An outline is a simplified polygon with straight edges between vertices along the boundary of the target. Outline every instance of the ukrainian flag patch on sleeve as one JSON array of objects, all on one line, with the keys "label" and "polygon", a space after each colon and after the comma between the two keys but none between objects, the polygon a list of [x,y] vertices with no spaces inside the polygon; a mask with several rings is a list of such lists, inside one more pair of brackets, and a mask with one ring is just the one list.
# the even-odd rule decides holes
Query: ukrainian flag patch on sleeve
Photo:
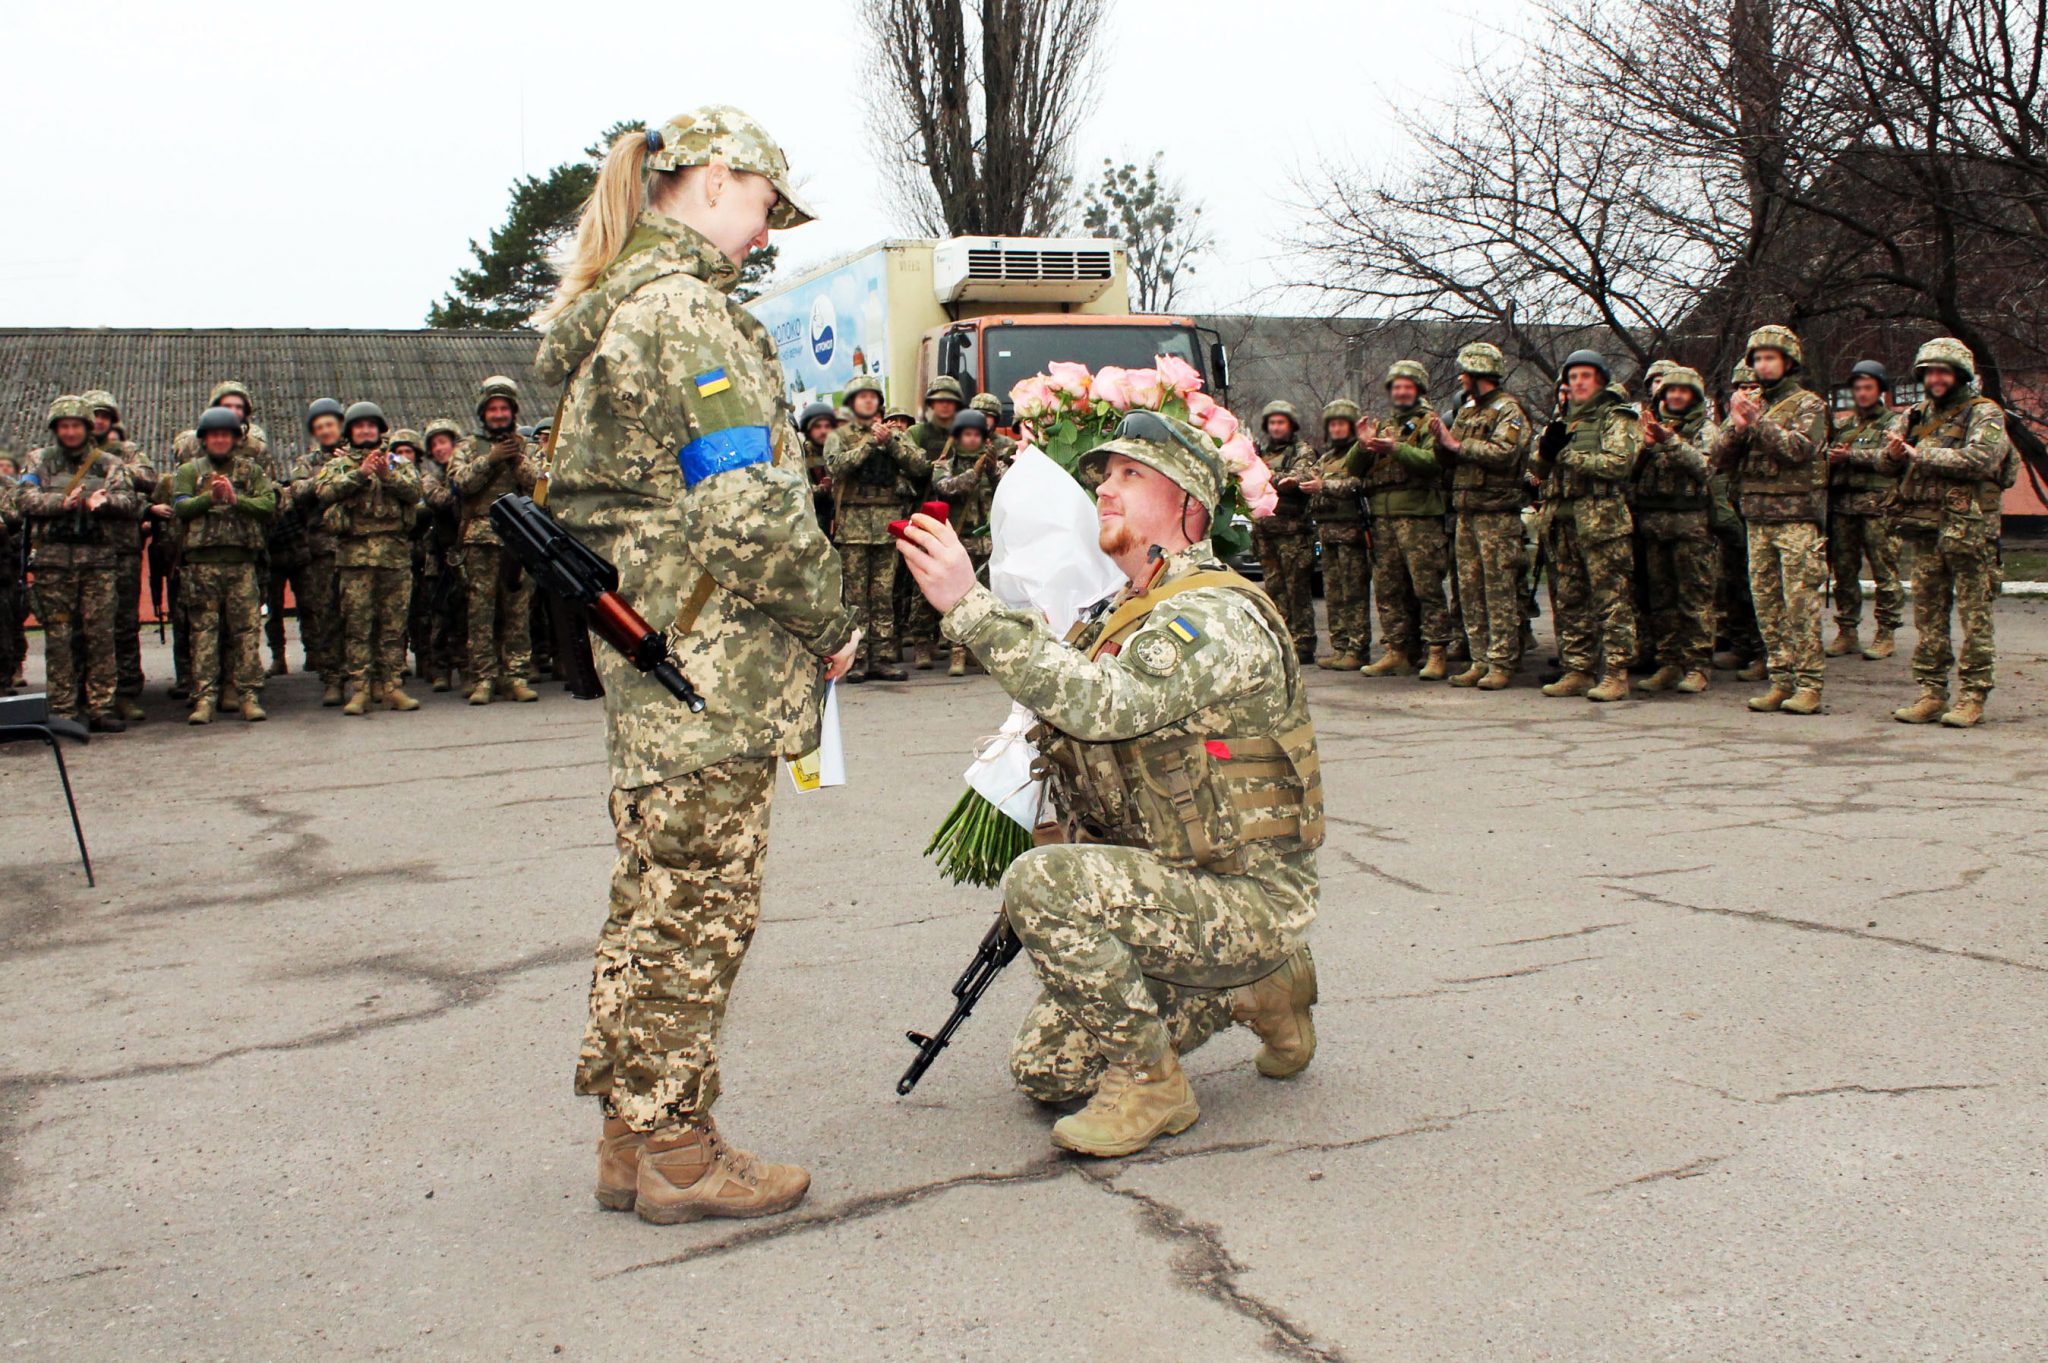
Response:
[{"label": "ukrainian flag patch on sleeve", "polygon": [[1196,628],[1183,616],[1177,616],[1168,622],[1166,628],[1184,644],[1191,644],[1202,637],[1200,631]]},{"label": "ukrainian flag patch on sleeve", "polygon": [[697,397],[709,397],[729,390],[732,386],[726,370],[721,367],[697,375],[693,380]]}]

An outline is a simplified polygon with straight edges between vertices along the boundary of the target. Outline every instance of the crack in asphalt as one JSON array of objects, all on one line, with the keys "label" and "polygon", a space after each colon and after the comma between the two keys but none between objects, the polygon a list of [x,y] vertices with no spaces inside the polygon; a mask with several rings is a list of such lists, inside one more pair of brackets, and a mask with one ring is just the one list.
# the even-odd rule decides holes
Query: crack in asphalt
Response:
[{"label": "crack in asphalt", "polygon": [[1772,1098],[1748,1100],[1761,1105],[1772,1105],[1795,1099],[1845,1095],[1879,1096],[1894,1097],[1933,1092],[1975,1091],[1996,1088],[1996,1084],[1962,1083],[1935,1083],[1889,1087],[1870,1086],[1858,1083],[1849,1083],[1811,1089],[1786,1091],[1775,1094]]},{"label": "crack in asphalt", "polygon": [[1544,943],[1586,936],[1619,927],[1631,926],[1627,921],[1595,924],[1571,930],[1498,942],[1479,944],[1483,947],[1493,948]]},{"label": "crack in asphalt", "polygon": [[1599,956],[1584,956],[1549,962],[1540,963],[1505,971],[1466,977],[1441,979],[1440,983],[1446,986],[1470,985],[1485,982],[1519,978],[1537,974],[1567,965],[1603,959]]},{"label": "crack in asphalt", "polygon": [[1435,896],[1443,893],[1428,886],[1390,872],[1358,855],[1347,848],[1337,848],[1337,852],[1357,869],[1383,881],[1418,894]]},{"label": "crack in asphalt", "polygon": [[1593,1192],[1588,1196],[1605,1197],[1637,1186],[1656,1182],[1682,1180],[1701,1176],[1713,1167],[1733,1157],[1732,1155],[1711,1155],[1704,1156],[1679,1166],[1650,1172]]}]

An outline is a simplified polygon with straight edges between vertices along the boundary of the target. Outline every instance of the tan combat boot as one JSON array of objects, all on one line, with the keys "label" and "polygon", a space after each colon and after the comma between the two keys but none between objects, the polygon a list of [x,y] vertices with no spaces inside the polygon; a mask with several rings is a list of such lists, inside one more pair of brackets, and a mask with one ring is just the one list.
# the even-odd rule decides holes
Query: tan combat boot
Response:
[{"label": "tan combat boot", "polygon": [[1556,681],[1541,687],[1542,694],[1549,698],[1586,696],[1595,686],[1595,679],[1589,672],[1574,670],[1568,672]]},{"label": "tan combat boot", "polygon": [[266,676],[275,677],[287,675],[289,670],[285,654],[281,650],[272,653],[272,660],[267,671]]},{"label": "tan combat boot", "polygon": [[1462,671],[1448,678],[1450,686],[1461,688],[1473,688],[1487,675],[1489,669],[1484,662],[1472,664]]},{"label": "tan combat boot", "polygon": [[1800,687],[1779,706],[1780,713],[1804,716],[1816,714],[1822,709],[1822,693],[1819,688],[1809,687]]},{"label": "tan combat boot", "polygon": [[1749,710],[1756,712],[1777,712],[1794,694],[1794,689],[1788,685],[1774,682],[1766,693],[1750,698],[1746,703]]},{"label": "tan combat boot", "polygon": [[1676,689],[1684,675],[1677,666],[1663,666],[1650,676],[1636,681],[1636,690],[1648,693],[1659,693]]},{"label": "tan combat boot", "polygon": [[1316,1033],[1311,1008],[1318,1000],[1318,983],[1312,955],[1304,945],[1277,970],[1248,985],[1238,987],[1231,992],[1232,1019],[1248,1026],[1265,1043],[1254,1061],[1259,1073],[1271,1078],[1289,1078],[1307,1067],[1316,1052]]},{"label": "tan combat boot", "polygon": [[343,699],[342,689],[339,683],[330,682],[323,686],[321,705],[327,708],[343,705]]},{"label": "tan combat boot", "polygon": [[953,678],[965,677],[967,669],[967,652],[964,647],[956,645],[952,647],[950,651],[947,675]]},{"label": "tan combat boot", "polygon": [[1941,715],[1940,721],[1943,726],[1953,728],[1964,728],[1975,727],[1983,721],[1985,696],[1982,692],[1971,690],[1962,690],[1954,708]]},{"label": "tan combat boot", "polygon": [[444,670],[434,674],[431,683],[431,690],[436,693],[445,693],[452,689],[452,680],[448,671]]},{"label": "tan combat boot", "polygon": [[477,706],[490,704],[493,698],[493,685],[490,679],[484,679],[477,682],[468,695],[467,700],[470,705]]},{"label": "tan combat boot", "polygon": [[507,681],[505,690],[507,697],[514,702],[537,702],[540,698],[539,693],[531,688],[523,677],[514,676]]},{"label": "tan combat boot", "polygon": [[1878,625],[1871,644],[1862,649],[1862,655],[1865,659],[1873,661],[1887,659],[1893,656],[1895,651],[1894,630],[1888,626]]},{"label": "tan combat boot", "polygon": [[1923,687],[1921,697],[1913,704],[1893,710],[1892,717],[1897,721],[1910,724],[1928,724],[1937,721],[1948,708],[1949,697],[1945,688]]},{"label": "tan combat boot", "polygon": [[1339,671],[1355,671],[1364,666],[1364,660],[1354,653],[1346,651],[1323,657],[1316,664],[1320,669]]},{"label": "tan combat boot", "polygon": [[135,698],[129,697],[117,697],[114,706],[114,711],[118,718],[130,723],[140,723],[148,721],[148,714]]},{"label": "tan combat boot", "polygon": [[1388,647],[1377,663],[1365,666],[1360,669],[1362,675],[1374,677],[1388,676],[1407,672],[1413,669],[1414,664],[1406,653]]},{"label": "tan combat boot", "polygon": [[367,683],[358,683],[353,686],[349,698],[343,707],[342,713],[347,716],[364,716],[367,712],[371,697],[371,692]]},{"label": "tan combat boot", "polygon": [[1768,665],[1766,660],[1758,659],[1738,669],[1737,679],[1746,682],[1753,682],[1765,680],[1768,675]]},{"label": "tan combat boot", "polygon": [[216,712],[215,701],[209,696],[203,696],[196,700],[187,720],[189,725],[206,725],[212,723]]},{"label": "tan combat boot", "polygon": [[1418,679],[1426,681],[1443,681],[1449,676],[1449,663],[1446,646],[1438,645],[1428,647],[1426,662],[1418,674]]},{"label": "tan combat boot", "polygon": [[381,680],[370,683],[370,699],[372,703],[382,704],[388,688],[388,683]]},{"label": "tan combat boot", "polygon": [[1674,688],[1676,692],[1690,695],[1702,693],[1709,689],[1711,679],[1704,670],[1695,668],[1686,672]]},{"label": "tan combat boot", "polygon": [[595,1197],[601,1208],[616,1211],[631,1211],[635,1203],[638,1166],[647,1135],[632,1130],[622,1118],[608,1117],[603,1119],[600,1139],[597,1144],[598,1167]]},{"label": "tan combat boot", "polygon": [[246,722],[253,723],[267,721],[267,712],[261,707],[257,697],[253,694],[245,692],[239,707],[240,716]]},{"label": "tan combat boot", "polygon": [[1051,1130],[1054,1145],[1081,1154],[1107,1158],[1127,1156],[1145,1148],[1158,1136],[1179,1134],[1194,1124],[1201,1112],[1177,1057],[1169,1055],[1159,1066],[1135,1068],[1113,1063],[1108,1066],[1092,1099],[1083,1110],[1060,1119]]},{"label": "tan combat boot", "polygon": [[1857,629],[1847,625],[1840,625],[1834,638],[1825,649],[1825,657],[1841,657],[1860,652],[1860,644]]},{"label": "tan combat boot", "polygon": [[934,665],[933,648],[927,643],[916,643],[913,648],[913,667],[919,671],[930,671]]},{"label": "tan combat boot", "polygon": [[764,1162],[725,1143],[708,1114],[687,1126],[666,1128],[645,1137],[637,1165],[634,1208],[641,1219],[660,1225],[678,1224],[706,1217],[747,1218],[777,1214],[793,1208],[804,1198],[811,1177],[799,1166]]},{"label": "tan combat boot", "polygon": [[1629,694],[1629,685],[1625,668],[1617,668],[1606,673],[1598,684],[1586,692],[1586,699],[1591,702],[1604,703],[1626,699]]},{"label": "tan combat boot", "polygon": [[1513,675],[1509,670],[1499,667],[1490,667],[1484,676],[1476,684],[1476,689],[1487,691],[1496,691],[1506,689],[1512,684]]},{"label": "tan combat boot", "polygon": [[394,683],[385,690],[384,703],[389,710],[400,712],[414,711],[420,708],[420,703],[405,692],[400,685]]}]

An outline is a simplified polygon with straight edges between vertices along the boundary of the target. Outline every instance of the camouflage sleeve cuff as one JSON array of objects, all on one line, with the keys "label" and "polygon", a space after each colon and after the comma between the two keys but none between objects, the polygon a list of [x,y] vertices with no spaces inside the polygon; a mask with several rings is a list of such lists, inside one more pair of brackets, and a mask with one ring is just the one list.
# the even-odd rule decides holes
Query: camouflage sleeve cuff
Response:
[{"label": "camouflage sleeve cuff", "polygon": [[942,631],[951,642],[967,644],[982,625],[993,616],[1004,613],[1008,610],[988,587],[978,584],[941,618]]}]

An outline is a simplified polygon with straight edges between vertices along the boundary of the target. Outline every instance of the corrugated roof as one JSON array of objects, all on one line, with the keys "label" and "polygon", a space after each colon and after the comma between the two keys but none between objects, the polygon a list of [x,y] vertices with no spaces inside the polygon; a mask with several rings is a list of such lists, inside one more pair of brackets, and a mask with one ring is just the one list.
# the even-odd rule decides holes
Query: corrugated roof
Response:
[{"label": "corrugated roof", "polygon": [[517,379],[527,397],[521,419],[530,422],[551,414],[555,395],[538,391],[530,371],[539,336],[529,331],[247,329],[66,329],[0,328],[0,448],[22,451],[44,443],[47,406],[58,395],[105,387],[119,401],[128,435],[159,463],[167,463],[171,440],[194,423],[215,384],[230,377],[245,383],[255,397],[255,417],[277,445],[297,450],[306,444],[301,415],[319,397],[378,402],[394,426],[420,427],[438,415],[469,423],[475,384],[486,376],[503,372]]}]

